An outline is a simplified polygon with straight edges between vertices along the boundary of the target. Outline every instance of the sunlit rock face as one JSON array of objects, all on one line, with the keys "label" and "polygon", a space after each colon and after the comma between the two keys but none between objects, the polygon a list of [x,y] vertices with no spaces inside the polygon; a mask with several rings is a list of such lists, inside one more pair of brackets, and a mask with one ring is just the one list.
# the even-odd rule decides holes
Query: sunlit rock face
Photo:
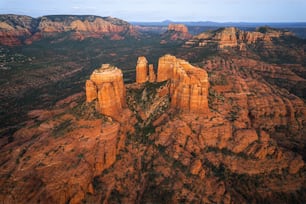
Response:
[{"label": "sunlit rock face", "polygon": [[147,59],[143,56],[139,57],[138,58],[136,69],[136,83],[143,83],[147,81],[148,79],[148,63]]},{"label": "sunlit rock face", "polygon": [[83,40],[87,38],[100,38],[107,37],[112,40],[123,40],[127,36],[137,37],[138,34],[134,27],[125,21],[116,18],[108,17],[102,17],[90,15],[56,15],[44,16],[37,18],[33,18],[28,16],[18,15],[8,15],[0,15],[0,44],[3,45],[13,46],[33,43],[35,41],[48,37],[58,37],[62,38],[60,34],[64,33],[68,34],[65,38],[76,40]]},{"label": "sunlit rock face", "polygon": [[150,64],[149,67],[149,82],[155,82],[156,80],[156,76],[153,65],[154,64]]},{"label": "sunlit rock face", "polygon": [[181,59],[178,59],[174,56],[169,55],[165,55],[159,59],[158,71],[157,76],[157,81],[161,81],[170,80],[171,82],[170,88],[171,100],[171,107],[176,108],[184,112],[191,112],[204,113],[208,111],[208,102],[207,98],[209,85],[207,72],[204,70],[193,66],[186,61]]},{"label": "sunlit rock face", "polygon": [[96,106],[97,110],[103,114],[117,119],[125,106],[125,94],[126,96],[125,86],[123,82],[123,75],[121,70],[116,67],[112,66],[108,64],[103,64],[100,68],[95,70],[90,77],[90,80],[86,80],[86,102],[90,102],[97,99],[97,103]]},{"label": "sunlit rock face", "polygon": [[267,27],[260,27],[253,31],[248,31],[240,30],[234,27],[227,27],[225,28],[221,28],[217,30],[204,32],[194,37],[186,42],[185,45],[187,47],[192,46],[196,46],[203,47],[208,45],[217,44],[218,49],[231,48],[236,48],[238,47],[240,51],[245,51],[248,46],[255,44],[259,42],[263,44],[265,48],[269,49],[273,48],[271,46],[273,43],[272,39],[277,39],[288,36],[293,36],[293,33],[287,31],[279,30]]},{"label": "sunlit rock face", "polygon": [[187,26],[186,26],[183,24],[169,24],[168,27],[168,32],[167,30],[166,34],[170,34],[170,39],[173,40],[184,40],[189,39],[193,36],[189,33]]}]

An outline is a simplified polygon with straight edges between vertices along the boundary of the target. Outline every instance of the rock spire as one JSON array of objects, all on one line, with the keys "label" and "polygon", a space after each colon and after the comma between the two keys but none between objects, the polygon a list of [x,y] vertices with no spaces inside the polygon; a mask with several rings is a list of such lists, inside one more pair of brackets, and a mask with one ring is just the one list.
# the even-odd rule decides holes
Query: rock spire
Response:
[{"label": "rock spire", "polygon": [[95,70],[90,77],[90,80],[86,80],[86,102],[90,102],[97,99],[97,105],[96,103],[97,110],[103,114],[117,119],[125,106],[126,106],[125,98],[126,94],[125,86],[123,82],[123,75],[121,70],[116,67],[112,66],[108,64],[103,64],[100,68]]}]

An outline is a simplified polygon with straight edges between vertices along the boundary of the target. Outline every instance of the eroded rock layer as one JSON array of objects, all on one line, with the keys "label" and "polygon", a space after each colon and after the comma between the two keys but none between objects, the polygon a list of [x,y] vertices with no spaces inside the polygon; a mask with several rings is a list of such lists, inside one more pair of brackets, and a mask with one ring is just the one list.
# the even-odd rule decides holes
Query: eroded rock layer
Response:
[{"label": "eroded rock layer", "polygon": [[165,55],[159,59],[157,81],[161,81],[170,80],[171,82],[170,88],[171,102],[171,107],[176,108],[182,111],[187,112],[193,112],[204,113],[208,111],[208,99],[207,101],[209,83],[208,82],[208,76],[205,70],[195,67],[190,64],[186,61],[181,59],[178,59],[174,56],[169,55]]},{"label": "eroded rock layer", "polygon": [[121,70],[115,67],[108,64],[103,64],[100,68],[95,70],[90,77],[90,80],[86,80],[86,102],[90,102],[97,99],[97,108],[102,114],[110,116],[116,118],[121,117],[119,116],[126,104],[125,99],[126,92],[125,90],[125,86],[123,82],[123,75]]},{"label": "eroded rock layer", "polygon": [[242,51],[248,46],[260,42],[264,42],[267,47],[272,43],[272,39],[276,38],[280,38],[282,36],[293,36],[293,34],[289,32],[285,31],[276,30],[268,27],[261,27],[254,31],[246,31],[240,30],[234,27],[228,27],[226,28],[222,28],[214,31],[210,31],[202,33],[194,37],[185,44],[188,46],[199,46],[201,47],[213,44],[217,44],[218,48],[222,49],[228,47],[238,47]]},{"label": "eroded rock layer", "polygon": [[143,56],[139,57],[138,58],[136,69],[136,83],[143,83],[147,81],[148,79],[148,63],[147,59]]},{"label": "eroded rock layer", "polygon": [[121,40],[127,36],[136,36],[137,34],[133,26],[122,20],[110,17],[102,17],[86,15],[82,16],[68,15],[63,15],[45,16],[38,18],[32,18],[28,16],[8,15],[0,15],[0,44],[12,46],[26,44],[30,44],[34,41],[44,38],[44,37],[55,36],[61,33],[68,33],[68,38],[76,40],[82,40],[89,37],[95,38],[108,37],[112,40]]},{"label": "eroded rock layer", "polygon": [[166,42],[169,39],[173,41],[178,40],[186,40],[191,38],[192,36],[188,31],[188,29],[186,25],[182,24],[170,24],[168,25],[168,29],[164,34],[163,32],[162,37],[165,41],[162,44]]}]

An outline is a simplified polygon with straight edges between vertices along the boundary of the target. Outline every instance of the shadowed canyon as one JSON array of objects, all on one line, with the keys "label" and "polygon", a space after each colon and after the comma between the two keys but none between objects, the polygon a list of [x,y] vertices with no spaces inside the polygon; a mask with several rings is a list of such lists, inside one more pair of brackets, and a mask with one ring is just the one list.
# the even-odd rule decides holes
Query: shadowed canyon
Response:
[{"label": "shadowed canyon", "polygon": [[0,160],[0,202],[5,203],[229,203],[306,203],[306,197],[306,59],[305,55],[306,41],[288,30],[272,28],[266,26],[255,28],[251,31],[235,27],[226,27],[193,34],[189,31],[199,29],[181,24],[172,24],[162,27],[132,25],[120,19],[94,16],[45,16],[38,18],[3,14],[0,18],[0,87],[1,91]]}]

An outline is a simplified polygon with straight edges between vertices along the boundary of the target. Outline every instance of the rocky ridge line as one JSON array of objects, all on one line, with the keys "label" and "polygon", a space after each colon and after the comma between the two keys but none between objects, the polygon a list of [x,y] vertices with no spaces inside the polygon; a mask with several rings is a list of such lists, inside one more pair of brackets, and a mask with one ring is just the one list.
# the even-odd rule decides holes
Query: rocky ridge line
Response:
[{"label": "rocky ridge line", "polygon": [[68,37],[68,38],[76,40],[83,40],[88,37],[97,38],[109,37],[112,40],[121,40],[128,36],[136,36],[138,35],[133,26],[122,20],[110,17],[87,16],[65,15],[44,16],[39,18],[33,18],[28,16],[10,15],[0,15],[0,44],[4,45],[13,46],[25,44],[30,44],[34,41],[41,39],[45,37],[55,36],[61,33],[66,33],[71,32]]}]

